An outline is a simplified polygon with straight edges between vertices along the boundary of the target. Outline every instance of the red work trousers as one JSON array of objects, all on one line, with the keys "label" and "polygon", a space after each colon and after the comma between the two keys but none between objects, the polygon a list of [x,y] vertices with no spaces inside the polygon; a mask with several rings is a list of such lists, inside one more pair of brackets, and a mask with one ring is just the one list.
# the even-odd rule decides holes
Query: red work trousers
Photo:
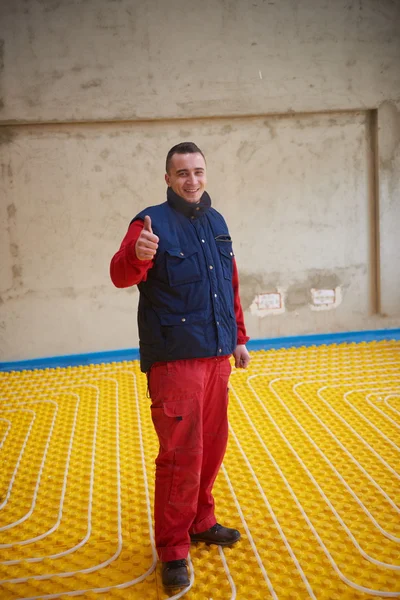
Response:
[{"label": "red work trousers", "polygon": [[218,358],[181,360],[153,365],[149,374],[149,389],[152,402],[151,409],[153,423],[159,439],[159,453],[156,460],[155,497],[154,515],[155,519],[155,541],[160,560],[164,562],[188,557],[190,535],[207,530],[216,523],[212,488],[224,456],[228,437],[227,409],[228,405],[228,382],[231,368],[228,356]]}]

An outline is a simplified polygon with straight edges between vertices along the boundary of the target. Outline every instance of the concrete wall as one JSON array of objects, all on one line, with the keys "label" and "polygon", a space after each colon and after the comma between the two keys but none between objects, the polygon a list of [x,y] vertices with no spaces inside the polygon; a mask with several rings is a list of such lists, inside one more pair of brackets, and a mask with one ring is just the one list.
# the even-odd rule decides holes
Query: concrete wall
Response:
[{"label": "concrete wall", "polygon": [[[400,326],[400,49],[400,3],[394,1],[252,0],[210,0],[205,2],[109,0],[3,0],[0,6],[0,166],[0,360],[7,360],[136,346],[136,290],[115,290],[109,280],[108,265],[136,211],[164,199],[163,169],[166,152],[175,142],[194,139],[208,156],[210,195],[229,221],[241,277],[241,292],[249,334],[258,337]],[[335,290],[335,305],[313,306],[311,289]],[[282,309],[267,309],[256,302],[263,293],[280,293]]]}]

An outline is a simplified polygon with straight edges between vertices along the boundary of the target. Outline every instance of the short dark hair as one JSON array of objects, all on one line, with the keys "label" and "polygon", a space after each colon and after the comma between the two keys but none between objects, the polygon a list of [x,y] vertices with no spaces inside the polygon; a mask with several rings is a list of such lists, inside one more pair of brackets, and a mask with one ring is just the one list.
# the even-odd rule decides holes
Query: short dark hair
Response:
[{"label": "short dark hair", "polygon": [[202,155],[205,161],[205,157],[203,153],[200,149],[195,143],[191,142],[181,142],[170,149],[167,155],[166,162],[166,171],[168,174],[172,157],[175,154],[183,154],[198,153]]}]

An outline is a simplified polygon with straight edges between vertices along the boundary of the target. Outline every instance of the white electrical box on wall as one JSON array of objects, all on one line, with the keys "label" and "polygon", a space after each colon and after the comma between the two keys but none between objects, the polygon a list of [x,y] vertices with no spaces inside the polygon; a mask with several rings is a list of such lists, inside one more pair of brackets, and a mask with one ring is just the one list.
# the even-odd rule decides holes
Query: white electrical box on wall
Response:
[{"label": "white electrical box on wall", "polygon": [[336,294],[334,289],[311,289],[312,299],[313,304],[317,306],[324,305],[330,305],[335,304],[336,298]]},{"label": "white electrical box on wall", "polygon": [[265,317],[268,315],[275,315],[285,313],[284,300],[284,290],[277,288],[279,289],[273,292],[265,292],[256,295],[250,307],[251,314],[260,317]]},{"label": "white electrical box on wall", "polygon": [[311,288],[311,301],[310,308],[315,311],[319,311],[335,309],[341,304],[342,300],[342,291],[339,286],[334,289],[319,289]]},{"label": "white electrical box on wall", "polygon": [[278,309],[282,308],[282,302],[281,293],[265,293],[257,295],[255,301],[259,310],[263,310],[264,309],[269,310]]}]

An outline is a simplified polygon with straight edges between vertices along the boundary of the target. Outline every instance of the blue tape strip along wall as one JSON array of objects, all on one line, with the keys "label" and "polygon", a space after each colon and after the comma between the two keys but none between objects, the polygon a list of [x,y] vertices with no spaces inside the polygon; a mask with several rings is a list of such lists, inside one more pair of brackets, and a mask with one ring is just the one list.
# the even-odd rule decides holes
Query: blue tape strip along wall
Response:
[{"label": "blue tape strip along wall", "polygon": [[[400,340],[400,329],[386,329],[384,330],[375,330],[296,336],[250,340],[247,344],[248,350],[274,349],[307,346],[313,346],[344,343],[357,343],[382,340]],[[113,351],[39,358],[28,360],[0,363],[0,371],[15,371],[64,367],[135,360],[139,358],[139,350],[134,348]]]}]

